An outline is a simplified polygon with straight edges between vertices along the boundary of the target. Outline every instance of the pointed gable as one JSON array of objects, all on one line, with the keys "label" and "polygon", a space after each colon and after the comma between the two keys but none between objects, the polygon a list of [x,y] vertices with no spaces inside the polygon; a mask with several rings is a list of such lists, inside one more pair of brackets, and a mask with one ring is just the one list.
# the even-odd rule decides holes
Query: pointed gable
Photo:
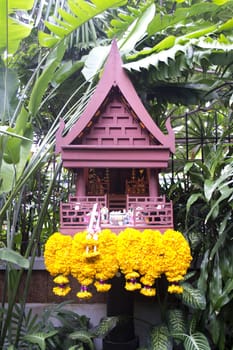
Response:
[{"label": "pointed gable", "polygon": [[[96,89],[85,110],[78,120],[64,138],[62,132],[64,128],[64,121],[61,125],[57,133],[56,147],[57,151],[62,153],[62,157],[64,162],[64,166],[70,167],[77,166],[96,166],[105,160],[105,166],[124,166],[120,165],[121,157],[126,157],[127,151],[135,152],[137,148],[138,155],[141,154],[142,159],[145,158],[145,152],[148,153],[146,157],[147,161],[144,165],[156,167],[165,167],[167,163],[170,152],[174,152],[175,144],[175,138],[169,122],[167,124],[168,134],[164,135],[147,112],[122,66],[122,61],[117,46],[116,41],[113,41],[109,56],[105,65],[102,77],[97,85]],[[136,155],[134,160],[130,166],[142,166],[142,164],[136,164]],[[76,159],[72,166],[72,156]],[[111,161],[115,159],[115,165]],[[162,162],[158,162],[161,157]],[[103,159],[103,151],[105,155]],[[140,155],[138,161],[140,163]]]}]

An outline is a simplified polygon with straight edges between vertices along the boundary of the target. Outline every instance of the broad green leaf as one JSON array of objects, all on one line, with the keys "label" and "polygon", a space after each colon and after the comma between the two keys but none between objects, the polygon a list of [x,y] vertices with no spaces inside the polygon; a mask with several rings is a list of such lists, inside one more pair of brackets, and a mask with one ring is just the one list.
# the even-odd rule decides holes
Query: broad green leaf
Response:
[{"label": "broad green leaf", "polygon": [[216,253],[212,267],[211,275],[209,279],[209,296],[210,302],[213,306],[216,302],[216,301],[218,298],[222,293],[222,273],[219,264],[219,255],[217,254]]},{"label": "broad green leaf", "polygon": [[88,347],[88,349],[92,350],[96,349],[94,347],[94,343],[93,343],[91,335],[88,331],[84,331],[80,330],[69,334],[69,338],[74,340],[78,340],[87,345]]},{"label": "broad green leaf", "polygon": [[220,323],[216,316],[217,315],[213,312],[209,318],[209,322],[208,330],[210,331],[214,344],[216,345],[218,342],[220,334]]},{"label": "broad green leaf", "polygon": [[174,310],[168,310],[167,315],[168,321],[168,325],[169,331],[174,338],[179,339],[183,339],[183,335],[188,332],[187,331],[186,323],[187,321],[184,314],[182,310],[176,309],[172,309]]},{"label": "broad green leaf", "polygon": [[[169,60],[174,60],[175,62],[175,58],[178,53],[186,53],[188,48],[184,45],[178,45],[178,44],[166,50],[158,52],[159,53],[154,53],[137,61],[125,64],[124,65],[125,68],[129,70],[135,70],[139,71],[143,68],[147,69],[151,66],[158,68],[159,62],[163,62],[167,65]],[[130,57],[129,55],[126,60],[131,60],[131,55]],[[132,57],[135,58],[134,54]]]},{"label": "broad green leaf", "polygon": [[17,179],[19,179],[25,167],[25,166],[29,159],[33,140],[33,131],[32,127],[30,123],[26,123],[24,132],[24,136],[17,135],[12,138],[14,140],[19,140],[20,142],[18,149],[16,153],[20,160],[15,165],[10,157],[7,162],[9,163],[5,162],[6,152],[4,155],[4,159],[2,159],[2,163],[0,169],[0,179],[2,180],[0,183],[0,193],[6,193],[12,190]]},{"label": "broad green leaf", "polygon": [[212,0],[212,2],[219,6],[220,6],[230,1],[228,0]]},{"label": "broad green leaf", "polygon": [[39,32],[38,35],[38,39],[41,46],[50,48],[51,47],[55,46],[57,43],[57,38],[53,36],[50,35],[50,34],[42,32]]},{"label": "broad green leaf", "polygon": [[188,200],[186,206],[187,214],[189,213],[190,209],[190,208],[197,200],[202,199],[203,199],[203,197],[202,193],[195,193],[191,195]]},{"label": "broad green leaf", "polygon": [[233,19],[230,19],[221,25],[219,25],[218,30],[219,31],[225,31],[232,30],[233,28]]},{"label": "broad green leaf", "polygon": [[26,269],[29,268],[29,261],[17,252],[9,248],[5,248],[7,247],[3,248],[0,248],[0,260],[2,260],[6,262],[15,264],[21,267]]},{"label": "broad green leaf", "polygon": [[113,316],[111,317],[106,317],[102,318],[97,326],[92,330],[92,335],[93,333],[95,337],[103,337],[107,335],[116,325],[119,319],[118,318],[118,317]]},{"label": "broad green leaf", "polygon": [[215,302],[213,306],[214,310],[218,311],[225,305],[231,301],[232,301],[233,293],[232,295],[233,287],[233,279],[229,279],[226,283],[222,291],[222,293],[216,301],[215,299]]},{"label": "broad green leaf", "polygon": [[109,53],[110,47],[110,46],[100,46],[92,49],[86,59],[84,67],[82,70],[82,73],[87,81],[88,81],[94,78],[97,72],[102,68],[105,61]]},{"label": "broad green leaf", "polygon": [[89,2],[83,0],[79,0],[78,2],[74,0],[70,0],[68,3],[71,12],[68,12],[72,17],[64,13],[67,11],[60,11],[60,15],[63,16],[64,25],[54,25],[54,20],[51,22],[46,22],[47,26],[51,31],[50,40],[48,34],[44,35],[39,35],[40,40],[40,44],[48,47],[52,47],[57,43],[63,38],[71,34],[76,30],[83,24],[91,19],[97,15],[102,13],[106,10],[112,7],[117,7],[125,5],[128,2],[125,0],[104,0],[106,1],[98,0],[93,0]]},{"label": "broad green leaf", "polygon": [[200,276],[198,282],[198,288],[203,294],[206,293],[207,286],[208,274],[209,255],[209,251],[207,250],[204,255],[201,265],[201,267],[200,272],[201,270]]},{"label": "broad green leaf", "polygon": [[197,332],[195,333],[188,336],[189,335],[187,335],[183,344],[184,344],[184,346],[185,350],[211,350],[209,343],[207,339],[204,334],[200,333],[201,332]]},{"label": "broad green leaf", "polygon": [[47,64],[39,78],[36,81],[33,87],[28,107],[31,114],[34,117],[38,111],[40,104],[45,93],[49,85],[49,84],[53,77],[56,70],[60,65],[62,59],[64,55],[66,48],[66,47],[63,41],[61,41],[58,46],[54,49],[48,57],[47,60]]},{"label": "broad green leaf", "polygon": [[61,67],[55,71],[53,78],[51,83],[54,85],[59,85],[64,81],[70,77],[71,75],[79,70],[84,66],[84,62],[78,61],[74,63],[71,61],[64,61],[66,62],[62,63]]},{"label": "broad green leaf", "polygon": [[1,31],[0,40],[0,54],[7,50],[8,54],[13,54],[17,50],[20,43],[22,39],[26,37],[30,34],[33,26],[8,15],[11,15],[17,10],[23,11],[24,10],[26,11],[32,8],[34,0],[18,0],[20,1],[15,0],[13,1],[1,0],[0,3],[1,7],[0,16],[0,27]]},{"label": "broad green leaf", "polygon": [[186,282],[181,284],[184,290],[181,296],[183,302],[187,305],[195,309],[204,310],[206,306],[206,301],[205,297],[201,292],[199,289],[196,289],[192,287],[192,285]]},{"label": "broad green leaf", "polygon": [[7,193],[11,191],[14,185],[16,178],[16,176],[13,165],[11,164],[6,163],[3,158],[0,169],[0,194],[5,193]]},{"label": "broad green leaf", "polygon": [[[20,158],[20,147],[21,141],[19,138],[11,137],[11,136],[7,138],[7,139],[4,150],[4,155],[3,157],[6,162],[10,164],[16,164],[19,162]],[[14,130],[10,128],[9,131]]]},{"label": "broad green leaf", "polygon": [[183,8],[178,8],[175,12],[175,13],[167,15],[161,16],[161,14],[160,13],[156,14],[156,15],[148,27],[148,33],[150,36],[156,33],[159,33],[163,31],[163,30],[175,25],[177,23],[182,23],[182,21],[184,21],[187,14],[187,9]]},{"label": "broad green leaf", "polygon": [[[213,202],[211,206],[211,208],[208,214],[205,219],[205,224],[211,217],[211,215],[214,219],[218,216],[219,210],[219,206],[221,202],[222,202],[231,196],[233,191],[233,188],[228,186],[225,186],[221,188],[220,192],[221,194],[217,201]],[[232,182],[231,180],[230,182]]]},{"label": "broad green leaf", "polygon": [[162,326],[154,327],[152,329],[150,337],[151,337],[151,349],[154,350],[160,349],[161,350],[166,350],[170,348],[172,344],[168,329],[165,325],[160,325]]},{"label": "broad green leaf", "polygon": [[128,52],[135,48],[136,43],[140,41],[145,35],[149,23],[150,23],[154,16],[155,12],[155,6],[156,5],[152,4],[150,6],[143,11],[141,15],[137,17],[134,21],[129,27],[123,36],[123,37],[119,42],[119,48],[124,52]]},{"label": "broad green leaf", "polygon": [[207,201],[210,201],[212,195],[216,188],[216,184],[215,181],[213,181],[209,179],[207,179],[206,181],[205,179],[204,186],[204,193]]},{"label": "broad green leaf", "polygon": [[16,73],[9,69],[6,69],[0,68],[0,112],[1,120],[3,123],[5,119],[7,122],[15,109],[16,103],[17,101],[16,96],[19,83],[18,77],[17,77]]},{"label": "broad green leaf", "polygon": [[36,344],[39,346],[40,350],[45,350],[46,348],[46,339],[52,337],[58,333],[58,331],[51,331],[48,333],[42,333],[42,332],[34,334],[30,334],[26,335],[23,337],[24,341],[30,342],[31,343]]}]

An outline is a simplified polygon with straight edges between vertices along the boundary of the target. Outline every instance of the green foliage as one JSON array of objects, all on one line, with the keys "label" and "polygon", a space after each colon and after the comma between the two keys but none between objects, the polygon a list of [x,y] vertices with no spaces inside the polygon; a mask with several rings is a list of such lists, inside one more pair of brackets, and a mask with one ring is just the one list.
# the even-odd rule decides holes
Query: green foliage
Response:
[{"label": "green foliage", "polygon": [[194,287],[190,284],[186,283],[182,283],[182,288],[183,286],[184,291],[182,294],[182,300],[184,304],[189,306],[192,308],[197,309],[204,310],[206,306],[206,302],[205,297],[202,292],[198,289],[192,288]]},{"label": "green foliage", "polygon": [[[183,311],[179,309],[172,309],[167,311],[167,321],[169,329],[170,334],[186,334],[187,332],[187,326]],[[184,337],[182,335],[181,339]],[[176,337],[179,338],[179,336]]]},{"label": "green foliage", "polygon": [[184,344],[184,346],[185,350],[209,350],[211,349],[207,340],[205,336],[201,333],[198,332],[191,335],[185,337]]},{"label": "green foliage", "polygon": [[[14,54],[23,38],[31,32],[31,25],[26,25],[16,10],[12,11],[7,25],[6,1],[2,0],[0,22],[3,26],[3,35],[0,39],[0,54],[7,50],[15,55],[7,60],[12,66],[4,68],[1,62],[0,96],[3,101],[0,107],[1,120],[0,133],[0,180],[2,205],[0,209],[1,220],[7,219],[6,239],[7,253],[4,247],[1,253],[7,264],[9,307],[5,308],[6,296],[2,299],[0,347],[4,344],[15,349],[23,349],[26,341],[32,340],[35,345],[27,343],[28,347],[56,349],[83,349],[86,344],[91,348],[93,337],[106,335],[116,322],[115,318],[102,320],[99,326],[90,330],[86,318],[62,309],[46,310],[40,323],[24,312],[32,265],[30,261],[21,309],[15,309],[15,302],[22,273],[22,269],[12,269],[12,262],[24,268],[30,251],[33,261],[41,234],[47,236],[53,227],[50,218],[51,206],[59,202],[51,203],[51,194],[57,178],[58,168],[49,179],[48,170],[60,117],[65,117],[67,131],[79,117],[92,93],[92,86],[82,82],[96,77],[104,62],[109,46],[101,25],[98,37],[93,37],[93,42],[98,44],[88,56],[88,40],[93,16],[101,14],[110,7],[123,5],[127,1],[78,1],[68,1],[69,8],[61,7],[50,22],[40,6],[41,14],[36,23],[43,19],[51,33],[40,32],[40,41],[49,51],[33,51],[33,64],[25,75],[16,64],[19,54]],[[227,108],[232,103],[232,64],[233,60],[232,15],[232,1],[199,1],[156,2],[143,2],[132,1],[132,6],[117,9],[118,18],[113,18],[108,34],[117,37],[119,46],[128,70],[135,85],[152,115],[163,125],[166,117],[172,114],[172,123],[181,130],[176,136],[184,136],[185,123],[174,116],[174,107],[180,117],[184,111],[179,105],[188,106],[187,110],[190,138],[202,140],[203,136],[213,137],[214,108],[222,117],[218,132],[224,141],[232,123]],[[162,315],[166,314],[161,325],[152,329],[151,348],[162,349],[177,344],[187,349],[210,349],[205,334],[219,350],[225,350],[233,338],[230,334],[233,280],[232,241],[232,165],[231,147],[211,149],[199,143],[190,143],[187,153],[192,161],[185,165],[185,155],[180,146],[177,152],[177,183],[170,189],[178,209],[175,213],[177,226],[184,228],[195,256],[193,266],[196,270],[189,283],[183,281],[184,293],[177,301],[179,309],[171,310],[165,304]],[[11,254],[16,241],[16,236],[26,232],[33,232],[24,260],[20,255]],[[32,2],[22,0],[19,7],[26,13],[32,6]],[[42,178],[43,188],[39,187],[34,175],[39,172],[48,174]],[[17,232],[19,216],[24,223],[30,221],[25,229]],[[40,140],[36,151],[32,156],[31,152],[32,139]],[[55,329],[51,321],[52,315],[61,322],[61,328]],[[25,200],[24,209],[30,203],[30,213],[22,214],[22,199]],[[192,105],[199,105],[195,114],[190,118]],[[8,9],[16,8],[19,2],[11,1]],[[43,192],[40,203],[36,198],[39,190]],[[196,161],[202,151],[205,161]],[[33,192],[32,199],[25,199],[29,192]],[[57,187],[55,194],[60,193],[62,189]],[[108,12],[108,20],[115,12]],[[18,30],[17,36],[10,30]],[[188,203],[185,212],[183,203]],[[21,77],[28,76],[28,82]],[[70,103],[74,96],[76,103]],[[19,19],[16,24],[16,13]]]},{"label": "green foliage", "polygon": [[170,348],[172,343],[171,344],[171,340],[168,329],[166,325],[159,325],[161,326],[153,327],[153,328],[150,335],[151,349],[153,350],[157,349],[166,350]]},{"label": "green foliage", "polygon": [[97,337],[102,337],[107,335],[116,325],[118,321],[118,317],[114,316],[110,317],[105,317],[101,319],[99,323],[92,331],[94,336]]},{"label": "green foliage", "polygon": [[37,344],[41,350],[45,350],[46,348],[46,340],[49,338],[54,336],[57,332],[58,331],[52,331],[46,334],[42,333],[38,333],[26,335],[24,336],[24,340],[30,343]]},{"label": "green foliage", "polygon": [[[21,18],[19,19],[12,15],[18,10],[26,12],[32,8],[34,0],[22,0],[19,2],[16,0],[8,2],[7,0],[1,0],[0,4],[1,4],[0,18],[1,28],[2,29],[0,39],[0,52],[1,56],[6,50],[8,55],[15,53],[18,48],[20,43],[22,39],[30,35],[32,28],[32,23],[27,23]],[[8,15],[11,14],[11,16]]]},{"label": "green foliage", "polygon": [[[62,349],[88,349],[93,350],[95,349],[93,339],[106,336],[109,331],[115,326],[118,320],[117,317],[103,318],[96,327],[91,328],[89,324],[89,320],[86,316],[77,314],[77,313],[66,308],[70,302],[68,301],[56,305],[52,305],[45,308],[33,328],[29,329],[26,335],[22,337],[20,345],[22,347],[26,346],[31,343],[37,344],[41,350],[46,349],[55,350]],[[57,323],[60,325],[53,325]]]},{"label": "green foliage", "polygon": [[9,248],[5,247],[6,248],[0,248],[0,260],[17,265],[25,269],[29,268],[29,261],[17,252]]},{"label": "green foliage", "polygon": [[89,3],[83,0],[80,0],[78,4],[75,0],[70,0],[69,3],[70,13],[60,9],[59,12],[60,15],[63,20],[62,21],[55,17],[54,16],[55,25],[51,22],[46,21],[45,26],[50,30],[53,35],[48,34],[40,31],[39,38],[41,46],[51,47],[58,43],[60,39],[64,38],[68,36],[79,27],[86,22],[95,16],[101,13],[107,9],[111,7],[119,6],[123,5],[127,2],[123,0],[106,0],[108,1],[94,0]]}]

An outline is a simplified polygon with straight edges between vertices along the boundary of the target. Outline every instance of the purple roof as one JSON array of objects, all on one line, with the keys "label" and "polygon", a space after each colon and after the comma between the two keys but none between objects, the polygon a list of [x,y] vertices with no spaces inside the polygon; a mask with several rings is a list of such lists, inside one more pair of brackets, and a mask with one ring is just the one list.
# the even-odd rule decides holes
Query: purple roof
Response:
[{"label": "purple roof", "polygon": [[140,121],[148,131],[158,142],[162,147],[170,149],[171,153],[175,151],[175,136],[170,124],[170,120],[167,120],[166,125],[168,131],[167,135],[163,134],[162,132],[155,123],[145,108],[127,74],[122,66],[122,62],[115,39],[112,43],[110,52],[104,68],[103,74],[85,110],[66,136],[62,137],[62,132],[64,128],[64,123],[62,120],[57,134],[56,151],[60,152],[63,147],[74,144],[75,140],[87,127],[96,113],[110,93],[113,87],[117,87]]}]

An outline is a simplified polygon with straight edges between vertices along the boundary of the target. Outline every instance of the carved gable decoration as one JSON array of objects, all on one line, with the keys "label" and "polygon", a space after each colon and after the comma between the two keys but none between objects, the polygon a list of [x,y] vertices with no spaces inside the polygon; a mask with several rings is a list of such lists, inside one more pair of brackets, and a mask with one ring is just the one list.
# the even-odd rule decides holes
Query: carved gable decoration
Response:
[{"label": "carved gable decoration", "polygon": [[138,118],[135,113],[128,108],[126,103],[124,103],[123,98],[117,88],[114,88],[110,95],[109,101],[102,112],[98,111],[92,119],[81,137],[76,138],[72,144],[92,145],[113,146],[111,145],[118,146],[125,145],[129,146],[140,145],[149,145],[158,143],[153,137]]},{"label": "carved gable decoration", "polygon": [[175,138],[169,121],[166,123],[168,134],[164,135],[147,112],[122,66],[122,63],[116,42],[114,40],[105,66],[103,74],[85,110],[78,120],[68,133],[64,137],[62,134],[64,127],[64,122],[62,122],[57,133],[56,148],[57,152],[61,152],[63,162],[65,167],[86,167],[103,166],[103,161],[105,167],[124,167],[127,161],[127,166],[138,167],[144,166],[151,167],[166,167],[171,152],[174,152],[175,146]]}]

